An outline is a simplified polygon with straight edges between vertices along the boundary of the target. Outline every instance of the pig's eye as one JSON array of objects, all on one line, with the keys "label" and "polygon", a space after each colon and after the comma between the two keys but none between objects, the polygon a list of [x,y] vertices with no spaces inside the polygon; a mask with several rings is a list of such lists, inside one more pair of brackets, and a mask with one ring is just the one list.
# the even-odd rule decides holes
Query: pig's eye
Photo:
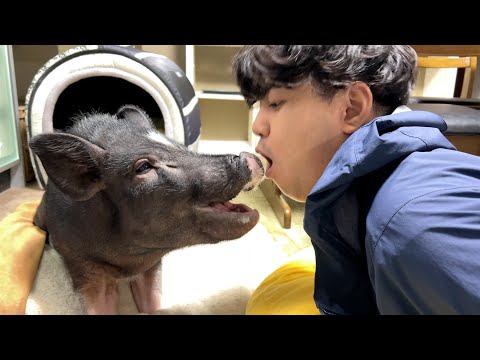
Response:
[{"label": "pig's eye", "polygon": [[153,166],[147,161],[143,161],[145,162],[141,162],[136,168],[136,172],[137,174],[141,174],[144,173],[153,168]]}]

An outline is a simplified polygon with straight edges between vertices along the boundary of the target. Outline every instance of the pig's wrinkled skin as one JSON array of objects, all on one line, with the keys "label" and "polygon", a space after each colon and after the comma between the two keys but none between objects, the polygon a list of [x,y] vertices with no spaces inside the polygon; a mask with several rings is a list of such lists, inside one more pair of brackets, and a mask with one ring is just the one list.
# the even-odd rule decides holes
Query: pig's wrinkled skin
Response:
[{"label": "pig's wrinkled skin", "polygon": [[88,314],[116,314],[119,300],[117,283],[119,279],[131,279],[131,289],[139,311],[143,313],[152,313],[160,309],[160,290],[155,288],[155,277],[163,256],[170,251],[195,244],[214,243],[241,237],[257,224],[259,217],[258,212],[240,204],[235,205],[228,202],[241,191],[251,190],[263,180],[264,170],[260,161],[254,154],[242,153],[238,156],[198,154],[168,139],[154,128],[150,119],[141,109],[127,104],[119,109],[116,115],[104,114],[91,114],[78,119],[71,128],[64,131],[37,135],[31,139],[30,146],[41,161],[49,179],[46,190],[35,218],[35,224],[48,232],[49,243],[62,255],[73,282],[74,288],[79,291]]}]

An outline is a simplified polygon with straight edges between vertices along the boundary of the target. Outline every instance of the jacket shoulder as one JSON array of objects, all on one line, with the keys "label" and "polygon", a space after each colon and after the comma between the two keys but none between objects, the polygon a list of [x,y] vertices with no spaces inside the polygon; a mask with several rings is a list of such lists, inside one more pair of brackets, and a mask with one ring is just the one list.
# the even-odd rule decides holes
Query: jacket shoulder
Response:
[{"label": "jacket shoulder", "polygon": [[480,279],[478,275],[480,268],[480,207],[480,159],[468,166],[463,156],[455,156],[448,161],[431,155],[425,163],[425,156],[420,155],[406,160],[396,170],[379,191],[373,203],[367,219],[367,227],[366,248],[370,278],[374,287],[380,311],[384,313],[476,313],[480,307]]}]

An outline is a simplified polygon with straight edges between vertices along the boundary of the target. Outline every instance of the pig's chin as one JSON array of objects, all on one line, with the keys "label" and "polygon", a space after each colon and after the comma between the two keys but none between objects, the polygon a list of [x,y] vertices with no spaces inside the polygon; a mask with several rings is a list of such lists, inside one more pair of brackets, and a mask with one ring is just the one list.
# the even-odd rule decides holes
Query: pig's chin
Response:
[{"label": "pig's chin", "polygon": [[216,240],[219,241],[236,239],[244,235],[254,227],[258,223],[259,217],[258,211],[243,204],[234,204],[229,201],[211,203],[207,206],[196,207],[197,220],[202,232],[206,233]]}]

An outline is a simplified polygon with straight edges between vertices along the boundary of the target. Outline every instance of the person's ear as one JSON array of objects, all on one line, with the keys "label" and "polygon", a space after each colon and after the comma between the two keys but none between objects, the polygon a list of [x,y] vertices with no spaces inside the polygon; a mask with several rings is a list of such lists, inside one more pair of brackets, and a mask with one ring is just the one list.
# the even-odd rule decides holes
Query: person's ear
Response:
[{"label": "person's ear", "polygon": [[353,84],[347,89],[346,94],[347,106],[342,129],[344,133],[349,135],[351,134],[366,123],[371,120],[372,116],[373,96],[370,89],[366,83],[358,81]]}]

